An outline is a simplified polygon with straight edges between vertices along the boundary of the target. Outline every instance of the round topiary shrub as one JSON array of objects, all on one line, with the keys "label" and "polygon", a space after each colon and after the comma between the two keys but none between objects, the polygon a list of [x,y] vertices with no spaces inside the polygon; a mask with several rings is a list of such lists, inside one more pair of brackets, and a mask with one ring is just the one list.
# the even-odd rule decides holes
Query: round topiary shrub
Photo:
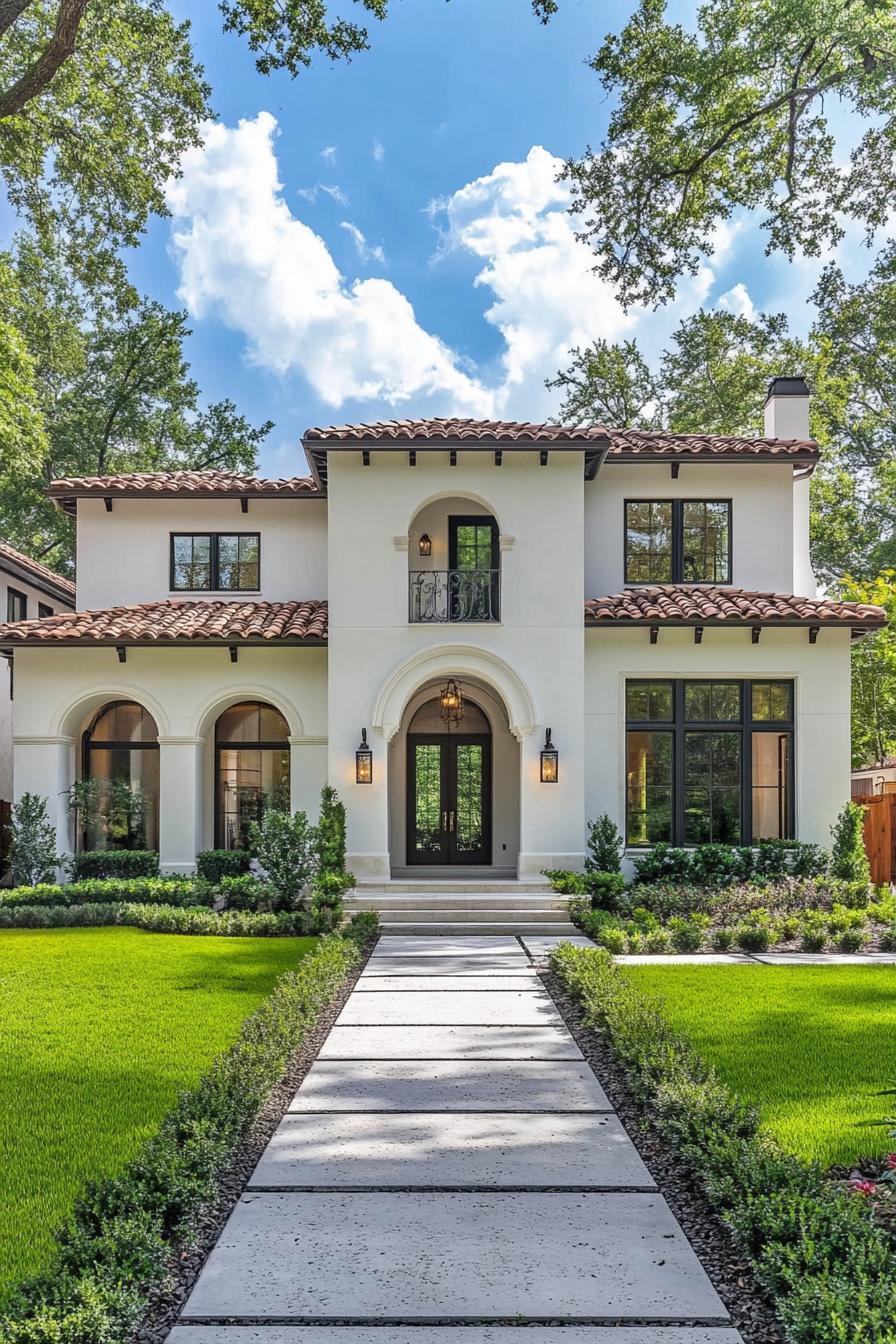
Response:
[{"label": "round topiary shrub", "polygon": [[739,925],[735,930],[734,941],[741,950],[752,953],[762,953],[768,950],[771,939],[770,930],[767,924],[758,922],[750,922]]}]

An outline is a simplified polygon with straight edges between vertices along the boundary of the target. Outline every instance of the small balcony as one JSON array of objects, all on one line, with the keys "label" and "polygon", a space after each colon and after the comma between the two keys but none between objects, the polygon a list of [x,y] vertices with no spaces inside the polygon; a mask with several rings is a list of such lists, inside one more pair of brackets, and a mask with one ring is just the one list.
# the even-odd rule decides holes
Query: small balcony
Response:
[{"label": "small balcony", "polygon": [[500,569],[466,569],[434,570],[429,569],[409,571],[409,623],[499,622],[500,594]]}]

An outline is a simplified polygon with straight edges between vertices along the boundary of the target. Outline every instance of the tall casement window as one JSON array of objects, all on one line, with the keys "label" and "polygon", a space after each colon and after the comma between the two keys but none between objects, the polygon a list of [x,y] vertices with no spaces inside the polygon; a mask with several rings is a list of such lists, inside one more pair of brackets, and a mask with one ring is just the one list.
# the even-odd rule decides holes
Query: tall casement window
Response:
[{"label": "tall casement window", "polygon": [[726,584],[731,582],[731,502],[696,500],[627,500],[625,506],[625,584],[693,583]]},{"label": "tall casement window", "polygon": [[197,534],[171,534],[170,581],[171,591],[257,591],[260,587],[260,533],[201,533]]},{"label": "tall casement window", "polygon": [[216,809],[215,814],[216,844],[219,848],[240,849],[248,847],[251,823],[259,821],[269,806],[288,812],[290,803],[290,764],[289,729],[284,716],[272,706],[258,702],[243,702],[230,707],[217,720],[215,738]]},{"label": "tall casement window", "polygon": [[626,843],[634,848],[664,842],[687,846],[713,842],[738,844],[793,837],[793,683],[789,681],[711,681],[633,680],[626,683]]},{"label": "tall casement window", "polygon": [[78,821],[83,847],[90,849],[158,849],[159,785],[159,751],[157,727],[154,719],[138,702],[118,701],[103,706],[94,717],[83,738],[82,780],[77,788]]}]

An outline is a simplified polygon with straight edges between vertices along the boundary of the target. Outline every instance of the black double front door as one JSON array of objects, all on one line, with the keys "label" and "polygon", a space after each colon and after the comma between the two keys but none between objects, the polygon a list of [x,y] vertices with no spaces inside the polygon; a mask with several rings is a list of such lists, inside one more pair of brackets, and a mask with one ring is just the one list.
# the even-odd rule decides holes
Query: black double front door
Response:
[{"label": "black double front door", "polygon": [[487,735],[433,735],[408,735],[408,809],[407,824],[409,864],[435,864],[482,865],[491,863],[491,738]]}]

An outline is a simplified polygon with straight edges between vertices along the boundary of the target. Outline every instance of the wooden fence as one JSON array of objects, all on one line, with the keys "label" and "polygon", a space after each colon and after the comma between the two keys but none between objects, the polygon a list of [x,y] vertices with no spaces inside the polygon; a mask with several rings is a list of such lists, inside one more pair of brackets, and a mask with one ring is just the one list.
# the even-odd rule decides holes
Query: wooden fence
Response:
[{"label": "wooden fence", "polygon": [[854,801],[861,803],[866,808],[864,824],[864,841],[870,864],[872,881],[877,884],[891,883],[896,879],[896,792],[887,792],[882,794],[854,796]]}]

